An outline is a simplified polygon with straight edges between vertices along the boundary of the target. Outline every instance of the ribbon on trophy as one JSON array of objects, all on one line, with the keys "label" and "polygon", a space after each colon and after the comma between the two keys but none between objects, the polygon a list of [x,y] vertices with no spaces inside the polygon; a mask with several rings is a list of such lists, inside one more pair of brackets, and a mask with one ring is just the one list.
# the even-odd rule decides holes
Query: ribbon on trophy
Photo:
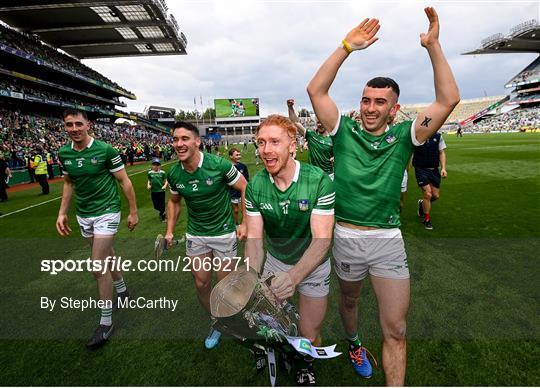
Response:
[{"label": "ribbon on trophy", "polygon": [[300,353],[312,356],[313,358],[322,359],[333,358],[343,354],[339,352],[335,352],[335,344],[330,346],[322,347],[317,347],[311,344],[309,340],[303,337],[284,336],[288,342],[294,349]]},{"label": "ribbon on trophy", "polygon": [[280,353],[284,357],[286,366],[289,359],[294,359],[295,355],[299,356],[308,355],[318,359],[326,359],[339,356],[341,353],[335,351],[335,345],[324,347],[316,347],[306,338],[298,336],[299,316],[294,306],[288,302],[277,299],[270,287],[272,277],[262,280],[255,270],[242,266],[238,270],[230,273],[213,288],[210,297],[211,313],[214,320],[214,324],[218,329],[228,333],[247,344],[251,342],[255,344],[256,364],[259,371],[263,366],[263,354],[267,356],[266,364],[269,369],[271,384],[275,385],[276,369],[276,354]]}]

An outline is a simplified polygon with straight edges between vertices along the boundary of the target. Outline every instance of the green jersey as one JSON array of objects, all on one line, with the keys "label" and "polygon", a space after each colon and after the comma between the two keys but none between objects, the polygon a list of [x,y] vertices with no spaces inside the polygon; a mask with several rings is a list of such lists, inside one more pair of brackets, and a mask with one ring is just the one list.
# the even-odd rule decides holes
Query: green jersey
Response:
[{"label": "green jersey", "polygon": [[212,154],[201,152],[198,168],[192,173],[185,171],[181,161],[171,169],[167,176],[171,193],[180,195],[184,198],[188,209],[188,221],[187,232],[194,236],[217,236],[227,234],[236,230],[228,188],[237,182],[240,178],[240,174],[230,161]]},{"label": "green jersey", "polygon": [[150,182],[151,188],[151,192],[162,192],[164,191],[163,186],[165,185],[167,173],[163,170],[156,171],[152,170],[148,171],[148,181]]},{"label": "green jersey", "polygon": [[311,242],[311,229],[310,222],[311,214],[334,215],[334,209],[335,195],[333,183],[328,176],[318,167],[296,161],[296,169],[293,181],[287,189],[282,191],[275,186],[273,179],[266,169],[260,171],[248,184],[246,191],[246,208],[248,216],[263,216],[266,247],[272,256],[286,264],[293,265],[298,262]]},{"label": "green jersey", "polygon": [[104,214],[120,212],[120,199],[116,180],[112,173],[125,168],[117,151],[110,144],[92,138],[85,149],[78,151],[73,148],[73,143],[61,147],[58,154],[64,173],[68,175],[73,183],[76,196],[76,214],[86,218],[99,216]]},{"label": "green jersey", "polygon": [[321,135],[315,131],[306,130],[305,136],[309,149],[309,163],[320,168],[329,175],[335,171],[331,160],[333,157],[333,144],[331,136],[325,136]]},{"label": "green jersey", "polygon": [[400,226],[400,214],[399,210],[400,188],[406,166],[414,150],[414,145],[419,145],[411,135],[413,122],[409,121],[403,122],[389,128],[380,136],[375,136],[366,131],[354,120],[346,116],[341,116],[337,126],[331,134],[333,138],[335,161],[336,210],[336,220],[358,225],[382,228],[394,228]]}]

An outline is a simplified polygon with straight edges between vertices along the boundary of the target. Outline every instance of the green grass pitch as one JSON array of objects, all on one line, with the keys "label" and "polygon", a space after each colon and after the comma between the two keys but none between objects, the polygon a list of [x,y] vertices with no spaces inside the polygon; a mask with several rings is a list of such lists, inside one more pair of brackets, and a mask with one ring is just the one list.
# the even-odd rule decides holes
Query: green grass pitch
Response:
[{"label": "green grass pitch", "polygon": [[[402,225],[412,278],[411,308],[408,317],[408,364],[406,384],[411,385],[467,386],[473,385],[520,386],[540,386],[538,363],[540,356],[539,222],[540,216],[540,134],[516,133],[511,134],[469,135],[459,139],[446,135],[449,178],[442,182],[441,199],[434,204],[432,214],[434,231],[425,231],[416,214],[416,202],[420,195],[411,169]],[[0,286],[0,371],[2,385],[123,385],[233,385],[262,386],[270,384],[266,374],[256,374],[254,363],[248,351],[234,340],[226,338],[215,350],[205,351],[203,344],[209,322],[197,300],[191,275],[186,272],[129,272],[123,277],[134,296],[175,298],[180,300],[177,310],[125,310],[112,314],[117,329],[109,344],[93,353],[83,347],[98,322],[98,311],[55,310],[51,312],[40,309],[40,296],[56,298],[63,296],[82,298],[96,295],[95,282],[89,273],[75,272],[52,275],[39,271],[42,259],[79,259],[88,257],[89,249],[79,234],[73,210],[70,217],[73,237],[61,238],[54,228],[62,187],[61,183],[53,183],[49,197],[38,197],[39,187],[12,194],[8,202],[0,204],[0,212],[5,214],[34,205],[38,206],[0,218],[0,268],[2,275]],[[123,219],[116,243],[116,253],[126,259],[150,258],[154,236],[165,229],[151,203],[145,184],[147,165],[127,168],[137,192],[140,223],[134,232],[128,232],[125,223],[127,208],[123,198]],[[345,354],[335,359],[315,362],[318,385],[370,386],[385,384],[381,370],[367,381],[355,376]],[[360,308],[360,334],[366,346],[380,359],[381,342],[376,303],[368,281],[362,293]],[[337,308],[338,288],[333,274],[329,306],[323,330],[324,345],[336,343],[338,352],[346,350]],[[242,158],[253,175],[260,166],[255,166],[252,145]],[[278,385],[294,385],[294,378],[283,373],[278,374]],[[187,226],[185,207],[176,230],[179,237]],[[180,247],[168,253],[167,257],[184,256],[184,249]],[[300,160],[308,159],[305,153],[297,153]]]}]

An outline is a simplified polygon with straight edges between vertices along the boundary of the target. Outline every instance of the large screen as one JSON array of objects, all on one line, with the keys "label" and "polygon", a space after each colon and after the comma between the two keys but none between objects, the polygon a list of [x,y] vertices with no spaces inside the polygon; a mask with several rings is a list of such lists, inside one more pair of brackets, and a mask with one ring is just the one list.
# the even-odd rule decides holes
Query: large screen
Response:
[{"label": "large screen", "polygon": [[214,102],[216,114],[216,118],[246,117],[259,116],[259,98],[236,98],[234,99],[215,99]]}]

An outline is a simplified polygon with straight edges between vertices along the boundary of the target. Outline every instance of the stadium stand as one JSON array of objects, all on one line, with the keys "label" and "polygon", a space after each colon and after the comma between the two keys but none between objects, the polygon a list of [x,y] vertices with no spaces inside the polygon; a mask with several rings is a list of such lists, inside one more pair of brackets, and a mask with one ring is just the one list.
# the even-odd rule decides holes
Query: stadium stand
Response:
[{"label": "stadium stand", "polygon": [[175,55],[186,54],[187,40],[173,15],[168,14],[168,9],[165,0],[133,0],[63,1],[34,0],[30,1],[4,0],[0,4],[0,19],[16,29],[36,36],[41,40],[79,59],[84,58],[155,55]]},{"label": "stadium stand", "polygon": [[[491,106],[507,96],[494,96],[472,99],[461,100],[449,117],[446,122],[448,124],[461,122]],[[427,104],[404,104],[401,108],[400,112],[409,118],[417,117],[415,116],[423,109],[429,105]]]},{"label": "stadium stand", "polygon": [[[448,127],[453,128],[455,125],[460,124],[472,117],[477,119],[486,113],[494,109],[494,106],[509,98],[506,96],[491,96],[481,98],[461,100],[447,120],[443,129],[444,130]],[[407,120],[413,120],[419,112],[428,106],[430,104],[424,103],[418,104],[406,104],[402,105],[395,118],[394,123],[398,123]],[[359,110],[354,110],[346,114],[353,118],[358,119],[359,115]]]},{"label": "stadium stand", "polygon": [[540,110],[537,108],[526,108],[524,109],[517,109],[491,117],[466,127],[464,131],[473,132],[485,132],[487,133],[495,131],[536,131],[540,130]]},{"label": "stadium stand", "polygon": [[522,84],[526,84],[540,82],[540,56],[519,73],[509,81],[506,85],[507,88],[517,86]]},{"label": "stadium stand", "polygon": [[135,99],[133,93],[119,87],[116,83],[71,57],[62,53],[38,40],[27,35],[16,31],[0,24],[0,50],[13,55],[22,54],[21,57],[40,65],[64,70],[65,72],[73,74],[83,79],[87,79],[92,80],[96,83],[101,83],[113,89],[120,89],[125,97]]},{"label": "stadium stand", "polygon": [[[125,113],[115,107],[127,106],[120,98],[137,99],[134,94],[98,72],[83,64],[72,56],[77,49],[60,51],[56,46],[51,46],[53,30],[68,38],[82,35],[91,40],[100,35],[90,27],[103,30],[119,27],[112,21],[106,21],[100,13],[103,9],[94,9],[80,2],[73,2],[54,10],[50,2],[37,0],[30,3],[6,1],[0,4],[0,17],[4,22],[10,20],[17,25],[18,31],[0,22],[0,151],[15,174],[10,184],[25,182],[31,179],[28,173],[28,162],[38,151],[50,154],[52,162],[57,165],[57,150],[69,140],[61,122],[62,112],[67,108],[74,108],[85,111],[91,120],[91,134],[96,138],[106,141],[118,149],[125,162],[150,159],[157,156],[169,161],[173,154],[168,133],[169,127],[138,113]],[[179,28],[171,14],[163,22],[155,18],[167,14],[164,0],[141,0],[139,5],[128,8],[119,6],[117,10],[123,18],[138,15],[143,19],[129,23],[130,28],[137,24],[144,33],[150,33],[154,23],[159,24],[164,34],[168,32],[172,21],[176,32]],[[81,7],[95,19],[86,19],[91,25],[82,26],[79,19],[61,19],[78,11]],[[129,41],[132,47],[152,38],[137,35]],[[107,56],[117,56],[126,53],[121,43],[116,51],[109,50]],[[39,19],[51,12],[59,17]],[[121,124],[115,123],[118,118],[130,120]],[[48,35],[47,44],[37,38]],[[92,57],[90,52],[78,57]],[[158,51],[155,55],[164,54],[166,50]],[[187,43],[183,34],[183,49]],[[20,17],[26,13],[28,20]],[[155,11],[155,7],[159,7],[159,15]],[[56,166],[55,175],[60,172]],[[154,45],[159,45],[157,37]],[[98,50],[93,53],[100,56]],[[117,9],[112,5],[110,10]]]},{"label": "stadium stand", "polygon": [[540,45],[538,44],[540,39],[540,26],[536,19],[531,19],[515,26],[510,29],[509,34],[497,33],[483,39],[479,48],[463,53],[463,55],[491,54],[508,53],[528,53],[533,52],[540,53]]},{"label": "stadium stand", "polygon": [[[464,126],[464,131],[531,130],[537,130],[539,126],[538,119],[538,108],[540,104],[540,55],[537,58],[507,82],[504,88],[514,88],[505,99],[478,114],[477,114],[459,123]],[[536,19],[532,19],[519,24],[511,28],[509,34],[498,33],[488,37],[481,42],[481,47],[462,54],[467,55],[509,53],[540,53],[540,25]],[[513,109],[501,114],[501,110],[508,108]]]},{"label": "stadium stand", "polygon": [[[69,141],[61,120],[56,117],[49,117],[25,113],[19,110],[2,107],[0,111],[0,151],[4,156],[10,168],[25,175],[18,177],[17,181],[11,183],[19,183],[29,181],[30,177],[25,170],[26,166],[25,158],[31,158],[39,148],[51,154],[53,164],[57,165],[57,155],[58,149]],[[128,162],[129,147],[133,148],[135,157],[133,161],[144,160],[149,160],[153,157],[161,157],[168,161],[173,155],[169,135],[146,129],[138,125],[134,126],[127,124],[112,124],[93,122],[91,133],[95,138],[108,142],[120,152],[124,162]]]}]

